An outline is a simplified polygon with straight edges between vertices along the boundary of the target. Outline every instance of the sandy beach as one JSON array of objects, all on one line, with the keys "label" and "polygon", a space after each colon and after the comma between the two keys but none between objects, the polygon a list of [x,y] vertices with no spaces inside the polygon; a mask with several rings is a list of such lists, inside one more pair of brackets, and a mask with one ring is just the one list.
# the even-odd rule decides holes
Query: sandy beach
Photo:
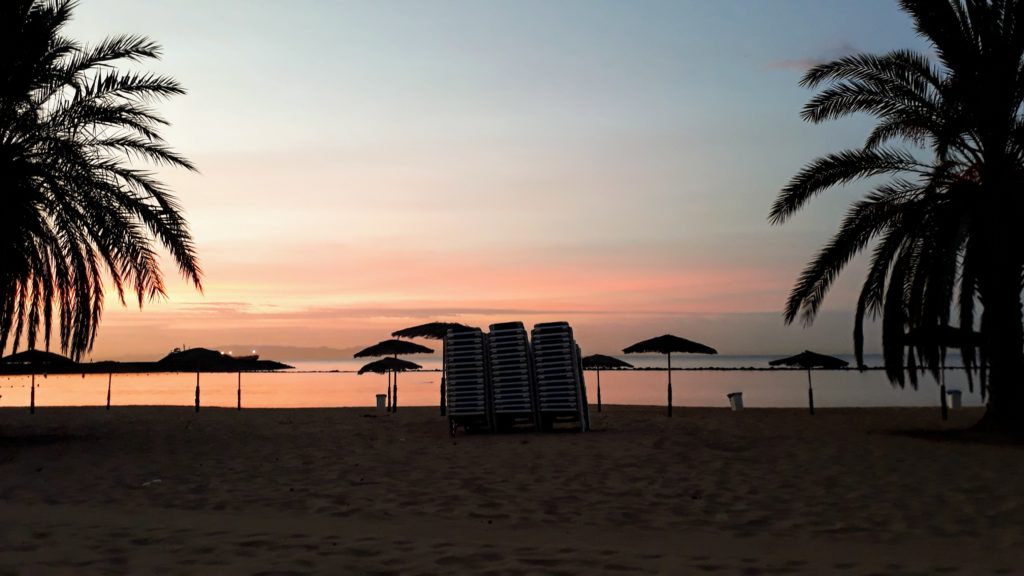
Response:
[{"label": "sandy beach", "polygon": [[30,416],[24,408],[0,411],[0,574],[845,574],[1020,574],[1024,559],[1024,453],[1020,446],[970,443],[936,433],[970,426],[981,411],[960,410],[943,426],[935,409],[822,409],[814,418],[797,409],[679,409],[670,421],[660,408],[613,406],[594,416],[594,432],[450,437],[435,409],[411,407],[391,416],[368,409],[247,410],[164,408],[49,408]]}]

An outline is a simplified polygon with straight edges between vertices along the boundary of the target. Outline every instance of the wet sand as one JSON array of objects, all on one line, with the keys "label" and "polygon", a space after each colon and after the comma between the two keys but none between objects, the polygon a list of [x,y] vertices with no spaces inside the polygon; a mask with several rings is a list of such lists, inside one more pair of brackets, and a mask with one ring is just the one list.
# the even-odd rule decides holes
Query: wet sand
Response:
[{"label": "wet sand", "polygon": [[1024,574],[1024,450],[1021,446],[970,443],[937,432],[966,428],[980,417],[980,410],[959,410],[943,425],[936,409],[820,409],[814,418],[797,409],[678,409],[670,420],[661,408],[613,406],[593,415],[595,432],[451,437],[435,408],[407,408],[391,416],[368,409],[204,410],[200,414],[178,407],[45,408],[30,416],[25,409],[0,409],[0,574],[841,574],[845,575]]}]

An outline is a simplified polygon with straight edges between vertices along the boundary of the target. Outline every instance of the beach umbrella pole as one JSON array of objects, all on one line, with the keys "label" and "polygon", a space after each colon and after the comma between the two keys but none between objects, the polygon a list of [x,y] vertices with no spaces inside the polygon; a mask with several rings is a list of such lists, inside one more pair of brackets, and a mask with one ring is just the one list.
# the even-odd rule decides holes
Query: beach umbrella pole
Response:
[{"label": "beach umbrella pole", "polygon": [[196,374],[195,403],[195,411],[197,414],[200,410],[200,374],[198,371]]},{"label": "beach umbrella pole", "polygon": [[812,381],[811,370],[809,367],[807,371],[808,379],[808,388],[809,410],[811,415],[814,415],[814,403]]},{"label": "beach umbrella pole", "polygon": [[442,366],[442,374],[440,384],[440,413],[441,417],[446,416],[446,387],[445,370]]},{"label": "beach umbrella pole", "polygon": [[387,372],[388,384],[387,393],[386,408],[386,412],[390,412],[391,410],[392,397],[391,386],[391,372],[389,371]]},{"label": "beach umbrella pole", "polygon": [[667,409],[667,416],[672,418],[672,377],[671,356],[671,352],[667,353],[668,363],[668,375],[667,398],[668,402]]},{"label": "beach umbrella pole", "polygon": [[237,399],[237,410],[241,410],[241,372],[239,372],[238,375]]},{"label": "beach umbrella pole", "polygon": [[442,373],[440,383],[440,414],[442,417],[446,416],[446,346],[444,338],[442,338]]},{"label": "beach umbrella pole", "polygon": [[944,380],[945,372],[944,362],[940,367],[940,395],[941,417],[943,421],[948,420],[949,413],[948,412],[948,405],[946,395],[946,388]]},{"label": "beach umbrella pole", "polygon": [[108,388],[106,398],[106,410],[110,410],[111,398],[111,393],[112,373],[108,373]]},{"label": "beach umbrella pole", "polygon": [[397,382],[398,372],[396,371],[394,375],[394,387],[392,403],[392,412],[395,413],[397,412],[397,408],[398,388]]},{"label": "beach umbrella pole", "polygon": [[35,376],[34,372],[31,376],[31,383],[30,388],[31,386],[30,399],[30,414],[34,414],[35,410]]},{"label": "beach umbrella pole", "polygon": [[602,412],[602,404],[600,382],[600,370],[596,370],[597,384],[597,404],[598,412]]}]

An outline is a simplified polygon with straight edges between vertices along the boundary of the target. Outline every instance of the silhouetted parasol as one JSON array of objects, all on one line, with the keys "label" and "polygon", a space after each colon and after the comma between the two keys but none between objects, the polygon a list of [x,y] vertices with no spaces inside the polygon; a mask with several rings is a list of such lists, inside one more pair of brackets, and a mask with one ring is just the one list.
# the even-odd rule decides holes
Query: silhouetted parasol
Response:
[{"label": "silhouetted parasol", "polygon": [[769,366],[790,366],[799,367],[807,369],[808,379],[808,394],[810,415],[814,415],[813,389],[811,375],[811,370],[815,368],[836,369],[848,366],[848,362],[838,358],[809,351],[806,351],[790,357],[774,360],[769,362]]},{"label": "silhouetted parasol", "polygon": [[671,356],[672,352],[685,353],[718,354],[716,350],[708,346],[673,335],[665,335],[639,342],[628,347],[622,351],[627,354],[640,353],[659,353],[666,354],[668,359],[668,384],[667,389],[668,401],[667,416],[672,417],[672,381]]},{"label": "silhouetted parasol", "polygon": [[399,355],[425,353],[433,353],[432,349],[409,341],[394,339],[383,341],[362,350],[354,354],[354,358],[371,357],[390,356],[394,357]]},{"label": "silhouetted parasol", "polygon": [[389,372],[414,370],[422,367],[413,362],[397,358],[387,357],[369,363],[360,368],[358,372],[360,375],[368,372],[382,374]]},{"label": "silhouetted parasol", "polygon": [[[396,331],[391,334],[395,338],[421,338],[438,340],[442,340],[442,346],[448,331],[452,329],[469,329],[469,327],[459,323],[447,322],[431,322]],[[444,349],[442,347],[442,374],[440,382],[440,416],[446,416],[446,363]]]},{"label": "silhouetted parasol", "polygon": [[356,358],[369,357],[392,356],[422,353],[432,353],[433,350],[424,346],[404,340],[393,339],[383,341],[362,350],[353,355]]},{"label": "silhouetted parasol", "polygon": [[[940,403],[942,420],[948,420],[948,407],[944,377],[945,373],[945,366],[946,350],[950,348],[961,349],[966,346],[977,347],[981,344],[981,334],[973,331],[965,331],[957,327],[945,325],[930,327],[919,327],[908,331],[904,338],[904,345],[910,347],[908,366],[909,375],[915,388],[917,383],[915,352],[915,348],[921,353],[938,353],[939,367],[939,373],[937,379],[940,385]],[[968,363],[965,368],[970,391],[973,391],[973,377]]]},{"label": "silhouetted parasol", "polygon": [[597,354],[583,357],[582,362],[583,369],[588,370],[595,370],[597,374],[597,402],[598,412],[602,412],[602,404],[600,382],[600,374],[601,370],[629,368],[633,368],[632,364],[611,356]]},{"label": "silhouetted parasol", "polygon": [[391,334],[395,338],[422,338],[439,340],[443,340],[449,329],[455,329],[470,328],[467,326],[459,323],[447,322],[431,322],[396,331]]},{"label": "silhouetted parasol", "polygon": [[35,377],[37,370],[46,373],[46,368],[74,366],[77,362],[58,354],[39,350],[32,349],[9,355],[0,359],[0,363],[11,365],[18,365],[31,367],[30,400],[30,414],[35,412]]},{"label": "silhouetted parasol", "polygon": [[392,410],[397,410],[397,395],[398,391],[397,382],[397,373],[403,371],[414,370],[422,367],[415,363],[397,358],[391,357],[387,357],[369,363],[363,366],[358,372],[359,375],[369,372],[382,374],[384,373],[388,374],[389,396],[391,396],[391,374],[394,373],[394,387],[393,402],[395,404],[388,409]]},{"label": "silhouetted parasol", "polygon": [[[387,356],[397,357],[399,355],[423,353],[433,353],[432,349],[415,343],[396,339],[386,340],[357,352],[354,356],[356,358],[366,357]],[[387,411],[392,412],[397,412],[397,375],[393,394],[391,387],[391,377],[389,372],[388,397],[388,404]]]}]

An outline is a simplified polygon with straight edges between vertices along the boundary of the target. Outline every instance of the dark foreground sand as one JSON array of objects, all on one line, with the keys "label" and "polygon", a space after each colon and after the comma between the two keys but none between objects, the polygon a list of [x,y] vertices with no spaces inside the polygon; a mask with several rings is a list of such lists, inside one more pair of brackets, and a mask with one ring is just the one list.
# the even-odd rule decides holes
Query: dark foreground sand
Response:
[{"label": "dark foreground sand", "polygon": [[[595,432],[450,437],[435,409],[409,408],[392,417],[365,409],[234,410],[230,409],[142,408],[48,408],[31,417],[25,410],[0,409],[0,574],[761,574],[922,575],[1024,574],[1024,448],[906,435],[906,431],[944,429],[935,409],[823,409],[813,418],[801,410],[679,409],[670,421],[659,408],[614,407],[594,416]],[[978,411],[957,411],[945,430],[968,427],[981,415]]]}]

